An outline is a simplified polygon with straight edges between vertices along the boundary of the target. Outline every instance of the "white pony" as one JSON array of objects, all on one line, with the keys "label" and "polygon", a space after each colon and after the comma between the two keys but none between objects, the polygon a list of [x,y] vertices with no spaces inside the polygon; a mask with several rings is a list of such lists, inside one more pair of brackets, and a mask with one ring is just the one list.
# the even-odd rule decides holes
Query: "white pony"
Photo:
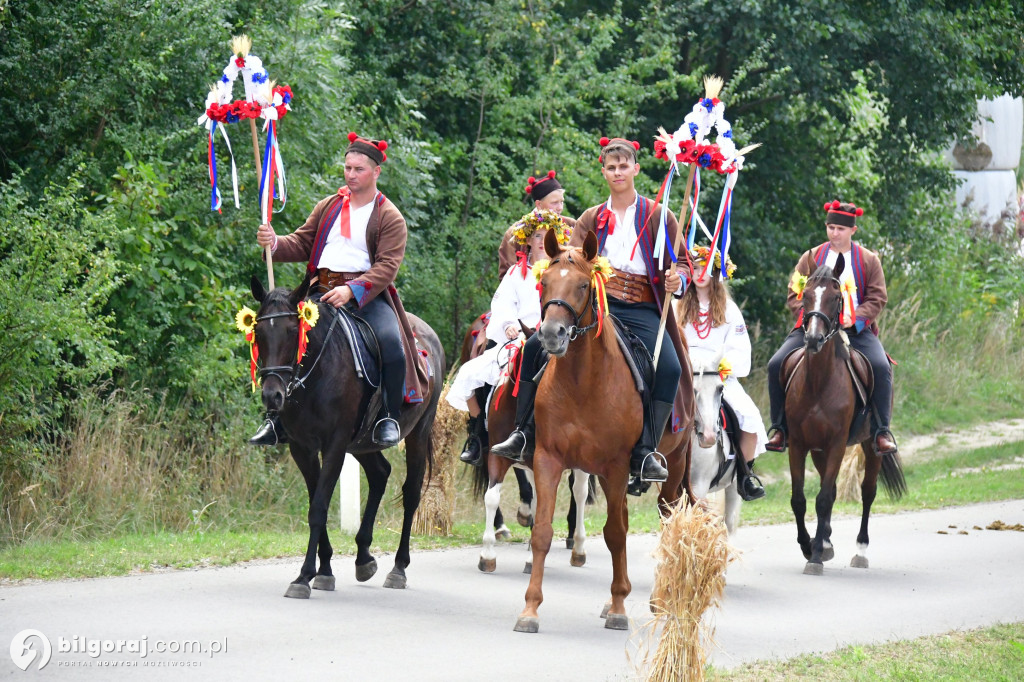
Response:
[{"label": "white pony", "polygon": [[697,499],[704,500],[710,493],[724,491],[725,501],[725,522],[730,536],[735,532],[742,500],[739,494],[735,474],[735,461],[729,453],[732,448],[728,434],[722,427],[720,416],[724,386],[718,370],[721,359],[720,353],[712,362],[703,363],[695,359],[693,383],[695,394],[695,426],[692,438],[690,473],[691,488]]}]

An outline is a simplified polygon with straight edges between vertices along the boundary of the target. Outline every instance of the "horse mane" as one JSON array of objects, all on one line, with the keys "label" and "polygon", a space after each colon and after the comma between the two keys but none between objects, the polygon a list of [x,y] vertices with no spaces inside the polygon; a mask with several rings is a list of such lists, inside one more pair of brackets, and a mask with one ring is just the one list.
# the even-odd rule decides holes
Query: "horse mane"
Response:
[{"label": "horse mane", "polygon": [[827,279],[833,279],[834,275],[833,268],[826,265],[821,265],[812,273],[808,279],[808,283],[812,280]]}]

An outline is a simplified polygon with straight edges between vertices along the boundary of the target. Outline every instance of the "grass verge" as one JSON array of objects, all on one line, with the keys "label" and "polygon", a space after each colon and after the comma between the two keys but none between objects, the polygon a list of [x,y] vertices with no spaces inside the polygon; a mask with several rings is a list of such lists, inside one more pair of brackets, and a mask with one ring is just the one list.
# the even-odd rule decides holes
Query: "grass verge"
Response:
[{"label": "grass verge", "polygon": [[967,632],[959,631],[912,640],[867,646],[850,646],[825,655],[806,655],[781,662],[760,662],[726,670],[709,668],[708,679],[728,682],[810,680],[822,682],[896,680],[904,681],[969,680],[980,682],[1012,680],[1020,679],[1024,664],[1024,623],[1012,623]]}]

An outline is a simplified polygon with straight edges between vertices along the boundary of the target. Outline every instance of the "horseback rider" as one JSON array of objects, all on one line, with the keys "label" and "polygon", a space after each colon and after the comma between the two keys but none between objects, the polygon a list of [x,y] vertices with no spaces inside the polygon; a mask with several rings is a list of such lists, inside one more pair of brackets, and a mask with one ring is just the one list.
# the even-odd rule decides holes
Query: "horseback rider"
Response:
[{"label": "horseback rider", "polygon": [[893,381],[889,359],[878,337],[877,319],[887,302],[885,276],[878,255],[852,241],[857,230],[856,219],[863,214],[863,208],[835,200],[824,204],[828,241],[804,253],[797,264],[786,302],[796,320],[796,326],[769,362],[768,373],[772,423],[770,437],[766,445],[767,450],[782,452],[787,448],[787,431],[784,410],[786,395],[781,382],[780,371],[787,355],[804,345],[804,330],[802,326],[802,282],[819,267],[826,265],[832,267],[841,253],[847,266],[841,274],[842,285],[849,295],[845,295],[841,323],[852,347],[862,353],[872,366],[874,384],[871,400],[874,428],[874,444],[877,455],[896,453],[897,447],[890,426]]},{"label": "horseback rider", "polygon": [[[344,166],[345,185],[335,193],[318,202],[304,223],[291,234],[278,237],[269,223],[260,225],[256,239],[261,247],[270,246],[274,259],[280,262],[308,262],[307,268],[312,286],[322,295],[319,301],[337,308],[345,307],[353,315],[365,321],[375,332],[381,357],[382,405],[372,432],[372,441],[383,448],[396,446],[401,438],[398,418],[403,401],[411,403],[421,402],[426,381],[424,369],[418,359],[412,329],[393,284],[406,250],[407,230],[405,219],[395,205],[376,189],[382,164],[386,159],[387,141],[360,138],[356,133],[349,133]],[[268,414],[264,424],[249,442],[256,445],[273,445],[287,441],[276,414]]]},{"label": "horseback rider", "polygon": [[[634,182],[641,169],[636,159],[640,143],[602,137],[600,163],[611,194],[608,201],[588,209],[577,220],[569,246],[581,246],[588,232],[594,231],[599,241],[599,255],[607,256],[616,274],[608,282],[609,312],[633,331],[653,354],[660,322],[660,305],[666,292],[678,295],[682,290],[682,280],[674,268],[658,274],[653,257],[653,234],[659,222],[662,207],[637,193]],[[642,435],[631,453],[630,467],[634,482],[663,482],[669,473],[659,461],[657,446],[673,411],[673,404],[682,371],[679,356],[683,347],[671,310],[666,332],[673,343],[664,343],[655,375],[650,410],[645,405]],[[536,334],[524,346],[517,408],[516,429],[507,440],[492,447],[491,452],[519,462],[534,450],[535,436],[532,415],[537,385],[535,381],[541,346]],[[666,221],[670,239],[674,240],[677,223],[670,211]]]},{"label": "horseback rider", "polygon": [[[720,373],[725,373],[722,401],[735,412],[739,435],[739,443],[733,443],[741,456],[736,458],[738,477],[738,492],[743,499],[749,501],[765,497],[765,491],[760,481],[753,473],[753,464],[757,455],[765,451],[763,444],[767,437],[760,412],[737,379],[749,375],[751,364],[751,343],[742,313],[730,294],[726,281],[721,276],[721,253],[716,250],[713,265],[708,267],[709,247],[698,246],[690,252],[695,267],[692,285],[687,285],[677,309],[679,319],[691,358],[697,367],[697,358],[712,362],[721,357]],[[726,260],[726,273],[730,278],[736,267],[727,255]]]},{"label": "horseback rider", "polygon": [[503,367],[507,365],[512,354],[520,348],[521,324],[531,329],[535,328],[541,317],[540,300],[532,267],[536,260],[544,255],[543,239],[550,228],[557,231],[560,243],[568,243],[570,229],[555,212],[543,210],[535,210],[525,215],[510,228],[513,238],[520,248],[518,262],[509,268],[491,301],[491,316],[485,331],[490,342],[488,350],[463,365],[456,375],[446,396],[447,401],[455,408],[470,413],[467,429],[469,435],[460,457],[461,461],[476,466],[481,463],[487,437],[484,414],[476,394],[479,387],[496,385],[501,379]]}]

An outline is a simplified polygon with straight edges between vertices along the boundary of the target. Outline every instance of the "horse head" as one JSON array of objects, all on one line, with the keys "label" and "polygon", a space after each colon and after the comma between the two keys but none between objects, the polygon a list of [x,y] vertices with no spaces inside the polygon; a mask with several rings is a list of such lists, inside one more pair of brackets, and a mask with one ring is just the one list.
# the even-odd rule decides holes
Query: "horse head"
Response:
[{"label": "horse head", "polygon": [[554,356],[560,357],[565,355],[571,341],[598,325],[598,310],[596,293],[594,289],[594,265],[598,248],[596,235],[589,231],[582,247],[560,247],[555,230],[549,230],[545,236],[544,242],[545,252],[551,260],[540,278],[542,315],[537,333],[545,351]]},{"label": "horse head", "polygon": [[267,293],[258,278],[254,276],[251,281],[251,292],[260,305],[256,318],[255,330],[255,340],[262,366],[258,371],[262,381],[262,399],[266,410],[278,411],[283,407],[287,392],[287,383],[294,377],[298,364],[299,330],[299,317],[298,306],[305,298],[309,288],[309,282],[307,278],[292,292],[280,286]]},{"label": "horse head", "polygon": [[840,277],[846,267],[843,255],[839,253],[834,267],[821,266],[807,279],[803,295],[803,315],[802,324],[805,335],[805,349],[810,354],[819,353],[827,341],[841,329],[840,321],[843,305]]},{"label": "horse head", "polygon": [[694,415],[695,423],[694,433],[701,448],[709,448],[715,445],[720,428],[719,415],[721,409],[724,385],[719,369],[722,353],[720,352],[712,361],[703,362],[698,360],[694,365],[694,380],[695,410]]}]

